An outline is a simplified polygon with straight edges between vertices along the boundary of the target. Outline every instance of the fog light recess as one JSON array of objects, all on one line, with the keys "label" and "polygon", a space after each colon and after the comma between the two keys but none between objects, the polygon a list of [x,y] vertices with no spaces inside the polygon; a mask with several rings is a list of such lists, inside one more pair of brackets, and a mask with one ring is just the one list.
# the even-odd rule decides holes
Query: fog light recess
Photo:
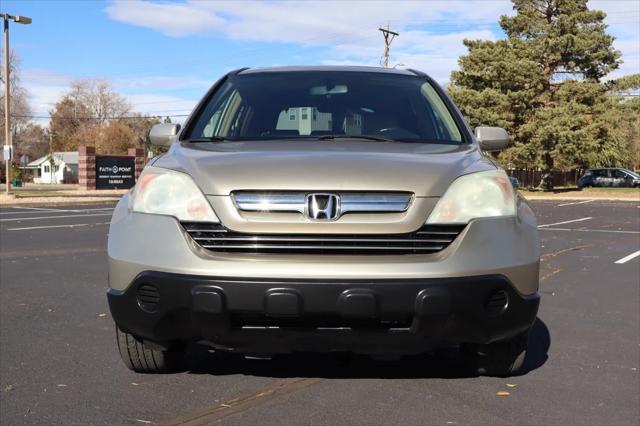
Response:
[{"label": "fog light recess", "polygon": [[486,300],[485,305],[485,309],[488,317],[496,317],[502,314],[506,310],[508,306],[509,300],[508,294],[503,290],[498,290],[489,294]]},{"label": "fog light recess", "polygon": [[146,312],[151,313],[156,312],[158,308],[160,297],[158,290],[155,285],[147,284],[143,284],[138,288],[137,297],[138,304],[141,309]]}]

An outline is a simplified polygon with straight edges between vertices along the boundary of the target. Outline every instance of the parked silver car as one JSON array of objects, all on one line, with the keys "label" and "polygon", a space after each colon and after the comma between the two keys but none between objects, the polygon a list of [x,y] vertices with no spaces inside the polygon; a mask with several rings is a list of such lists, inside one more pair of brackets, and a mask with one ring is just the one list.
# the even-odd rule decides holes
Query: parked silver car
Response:
[{"label": "parked silver car", "polygon": [[378,355],[422,353],[442,344],[458,344],[478,374],[509,375],[520,369],[526,352],[528,332],[536,318],[538,303],[539,240],[535,218],[526,201],[516,194],[505,172],[481,151],[499,151],[509,143],[504,129],[479,126],[473,134],[450,99],[434,81],[420,71],[354,67],[288,67],[238,70],[227,74],[210,89],[184,125],[157,124],[150,133],[152,143],[171,147],[168,153],[148,163],[134,189],[117,204],[109,230],[109,303],[117,328],[117,340],[124,363],[137,372],[169,372],[178,369],[187,344],[196,342],[246,354],[271,354],[295,351],[348,351]]}]

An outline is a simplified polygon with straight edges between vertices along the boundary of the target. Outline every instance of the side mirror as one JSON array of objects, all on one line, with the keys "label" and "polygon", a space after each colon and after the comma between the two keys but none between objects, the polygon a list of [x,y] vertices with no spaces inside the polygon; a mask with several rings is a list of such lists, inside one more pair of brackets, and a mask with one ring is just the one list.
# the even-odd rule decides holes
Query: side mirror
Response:
[{"label": "side mirror", "polygon": [[152,144],[158,146],[168,146],[172,143],[179,132],[181,127],[180,124],[163,123],[157,124],[152,127],[149,134],[149,138]]},{"label": "side mirror", "polygon": [[479,143],[482,150],[487,151],[500,151],[504,149],[509,145],[510,139],[506,130],[500,127],[477,127],[475,130],[475,136]]}]

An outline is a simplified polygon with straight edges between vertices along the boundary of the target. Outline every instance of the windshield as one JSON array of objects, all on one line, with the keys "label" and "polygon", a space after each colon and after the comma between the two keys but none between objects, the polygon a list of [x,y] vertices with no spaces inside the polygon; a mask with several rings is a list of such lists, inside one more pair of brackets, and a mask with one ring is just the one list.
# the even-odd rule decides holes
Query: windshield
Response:
[{"label": "windshield", "polygon": [[187,138],[193,140],[199,139],[212,140],[327,139],[334,140],[350,137],[372,140],[387,140],[409,142],[450,143],[462,143],[462,135],[451,114],[437,91],[426,81],[418,77],[366,72],[310,72],[268,72],[235,76],[223,84],[209,101],[195,121]]}]

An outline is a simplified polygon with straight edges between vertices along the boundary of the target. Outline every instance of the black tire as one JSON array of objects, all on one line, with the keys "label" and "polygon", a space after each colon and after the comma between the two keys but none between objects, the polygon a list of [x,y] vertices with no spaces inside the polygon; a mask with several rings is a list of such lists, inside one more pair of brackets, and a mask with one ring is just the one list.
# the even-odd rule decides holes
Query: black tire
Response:
[{"label": "black tire", "polygon": [[487,345],[466,345],[465,350],[469,366],[473,372],[482,376],[488,376],[505,377],[516,375],[521,369],[525,361],[528,342],[529,333],[528,331],[511,339],[492,343]]},{"label": "black tire", "polygon": [[179,371],[185,354],[185,348],[178,346],[172,347],[168,350],[160,350],[150,348],[134,336],[121,330],[116,325],[116,340],[120,355],[126,366],[131,370],[140,373],[173,373]]}]

